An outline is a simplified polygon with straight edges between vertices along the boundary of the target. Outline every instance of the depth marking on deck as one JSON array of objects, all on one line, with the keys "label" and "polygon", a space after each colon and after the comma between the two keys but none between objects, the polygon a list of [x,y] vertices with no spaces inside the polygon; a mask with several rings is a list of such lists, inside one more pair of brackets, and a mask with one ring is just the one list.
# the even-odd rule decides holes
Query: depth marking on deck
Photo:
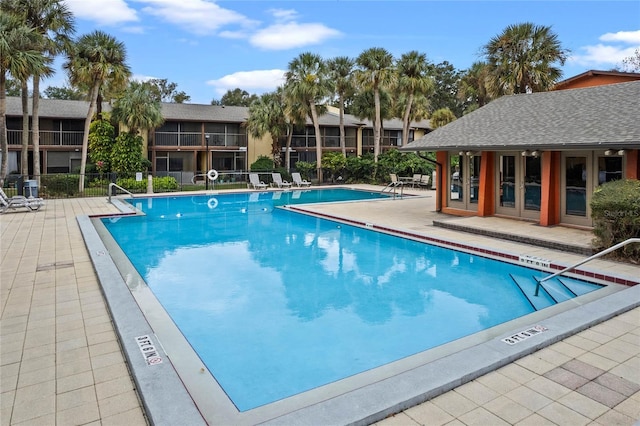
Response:
[{"label": "depth marking on deck", "polygon": [[522,263],[529,265],[549,268],[551,263],[549,260],[534,256],[524,255],[520,255],[519,258],[519,262]]},{"label": "depth marking on deck", "polygon": [[159,354],[155,347],[151,338],[149,335],[143,335],[135,338],[137,344],[140,350],[147,365],[156,365],[162,363],[162,358]]},{"label": "depth marking on deck", "polygon": [[506,338],[500,339],[504,342],[510,345],[513,345],[525,340],[533,336],[548,330],[549,329],[541,325],[537,325],[524,331],[519,332],[513,335]]}]

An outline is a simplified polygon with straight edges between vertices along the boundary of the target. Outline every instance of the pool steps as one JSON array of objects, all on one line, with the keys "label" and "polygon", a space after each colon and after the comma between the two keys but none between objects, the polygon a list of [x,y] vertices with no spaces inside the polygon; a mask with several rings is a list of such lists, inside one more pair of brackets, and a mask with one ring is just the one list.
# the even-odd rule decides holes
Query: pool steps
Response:
[{"label": "pool steps", "polygon": [[592,291],[601,286],[597,284],[583,282],[565,277],[561,278],[556,277],[541,284],[540,287],[543,291],[537,296],[535,296],[536,287],[540,279],[534,276],[528,277],[519,275],[509,274],[514,283],[521,291],[531,305],[536,311],[563,302]]}]

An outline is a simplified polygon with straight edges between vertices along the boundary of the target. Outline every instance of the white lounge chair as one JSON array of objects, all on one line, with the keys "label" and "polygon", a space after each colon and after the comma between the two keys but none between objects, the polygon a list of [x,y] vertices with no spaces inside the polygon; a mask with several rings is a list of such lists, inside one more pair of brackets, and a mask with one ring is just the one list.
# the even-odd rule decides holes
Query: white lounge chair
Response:
[{"label": "white lounge chair", "polygon": [[261,182],[257,173],[250,173],[249,176],[250,183],[248,184],[249,188],[253,187],[253,189],[266,189],[267,185],[262,181]]},{"label": "white lounge chair", "polygon": [[287,188],[291,187],[291,183],[287,181],[282,179],[282,177],[280,173],[272,173],[272,175],[273,185],[277,186],[279,188]]},{"label": "white lounge chair", "polygon": [[0,189],[0,213],[4,213],[6,211],[10,209],[26,208],[28,210],[32,211],[36,211],[45,204],[43,198],[29,197],[29,198],[19,195],[8,197],[1,187]]},{"label": "white lounge chair", "polygon": [[302,178],[299,172],[293,172],[292,175],[293,184],[299,187],[309,187],[312,183],[306,180],[307,179],[302,179]]},{"label": "white lounge chair", "polygon": [[390,178],[391,182],[388,185],[388,187],[399,187],[404,185],[404,182],[400,180],[397,176],[397,174],[392,174],[394,173],[390,174]]}]

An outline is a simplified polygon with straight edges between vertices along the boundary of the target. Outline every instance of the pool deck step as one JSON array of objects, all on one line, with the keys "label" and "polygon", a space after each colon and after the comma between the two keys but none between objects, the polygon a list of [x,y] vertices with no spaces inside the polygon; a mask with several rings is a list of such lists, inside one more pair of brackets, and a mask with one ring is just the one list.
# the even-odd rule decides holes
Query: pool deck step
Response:
[{"label": "pool deck step", "polygon": [[517,228],[511,229],[502,229],[492,223],[497,220],[501,223],[506,222],[498,217],[474,217],[434,219],[433,226],[506,240],[588,256],[594,253],[591,243],[593,236],[590,230],[577,229],[559,226],[551,227],[544,227],[532,222],[513,220],[511,224]]}]

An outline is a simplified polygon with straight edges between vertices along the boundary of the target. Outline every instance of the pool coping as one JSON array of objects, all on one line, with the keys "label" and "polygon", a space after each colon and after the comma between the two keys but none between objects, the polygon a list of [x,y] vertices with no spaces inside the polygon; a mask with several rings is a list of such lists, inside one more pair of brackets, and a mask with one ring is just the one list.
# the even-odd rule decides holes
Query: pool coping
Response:
[{"label": "pool coping", "polygon": [[[489,339],[456,352],[410,368],[404,371],[345,392],[335,389],[330,397],[301,405],[305,398],[292,398],[242,413],[226,407],[218,412],[223,417],[216,417],[217,422],[239,424],[369,424],[427,400],[569,336],[640,305],[640,286],[634,286],[607,295],[597,300],[588,300],[572,309],[544,318],[532,314],[488,331]],[[203,424],[207,423],[144,315],[89,217],[81,216],[78,221],[112,316],[113,321],[149,419],[152,424]],[[146,362],[136,339],[141,336],[150,336],[163,360],[160,364],[150,365]],[[507,345],[501,339],[540,324],[547,331],[514,345]],[[402,235],[403,231],[386,229],[386,231]],[[310,392],[323,393],[324,386]],[[368,228],[370,224],[358,224]],[[278,406],[272,411],[269,406]],[[441,244],[452,244],[441,240]]]}]

